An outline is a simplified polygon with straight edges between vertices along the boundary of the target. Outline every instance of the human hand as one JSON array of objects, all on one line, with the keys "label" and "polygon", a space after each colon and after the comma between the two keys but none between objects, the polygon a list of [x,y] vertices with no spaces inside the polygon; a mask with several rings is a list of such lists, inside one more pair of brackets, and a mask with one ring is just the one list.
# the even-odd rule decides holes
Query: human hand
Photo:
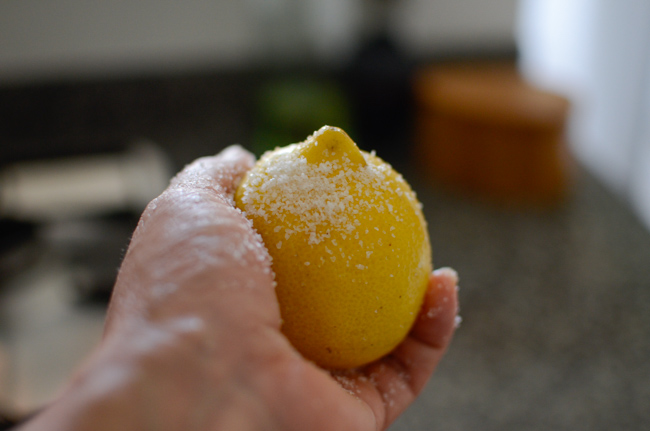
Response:
[{"label": "human hand", "polygon": [[30,429],[48,428],[110,430],[146,429],[167,430],[189,429],[216,430],[384,430],[418,395],[443,355],[454,333],[457,309],[456,274],[450,269],[439,269],[432,274],[421,313],[407,339],[385,358],[355,370],[328,372],[303,359],[280,332],[281,322],[269,257],[259,237],[240,211],[234,208],[233,195],[237,182],[254,162],[253,156],[238,147],[230,147],[215,157],[200,158],[175,177],[169,188],[146,208],[122,264],[108,312],[104,339],[59,399],[26,426]]}]

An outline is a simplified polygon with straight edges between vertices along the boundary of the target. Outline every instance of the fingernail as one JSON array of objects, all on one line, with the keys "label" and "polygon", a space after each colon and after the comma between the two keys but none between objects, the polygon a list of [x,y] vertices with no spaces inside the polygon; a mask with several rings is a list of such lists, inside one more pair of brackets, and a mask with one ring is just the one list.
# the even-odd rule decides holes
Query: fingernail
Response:
[{"label": "fingernail", "polygon": [[454,285],[458,285],[459,279],[458,273],[453,268],[449,267],[442,267],[433,271],[434,275],[444,275],[452,280]]}]

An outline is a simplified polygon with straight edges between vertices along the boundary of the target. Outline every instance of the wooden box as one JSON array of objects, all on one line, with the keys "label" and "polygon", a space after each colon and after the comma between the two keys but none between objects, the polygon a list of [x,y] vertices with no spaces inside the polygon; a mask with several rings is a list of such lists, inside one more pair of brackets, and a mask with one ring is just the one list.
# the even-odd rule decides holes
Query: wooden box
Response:
[{"label": "wooden box", "polygon": [[414,83],[417,106],[415,157],[426,176],[448,188],[502,203],[528,203],[543,204],[557,202],[567,195],[569,179],[569,157],[565,142],[565,127],[569,106],[568,101],[561,96],[540,90],[526,83],[519,75],[514,64],[492,63],[465,63],[433,66],[419,70]]}]

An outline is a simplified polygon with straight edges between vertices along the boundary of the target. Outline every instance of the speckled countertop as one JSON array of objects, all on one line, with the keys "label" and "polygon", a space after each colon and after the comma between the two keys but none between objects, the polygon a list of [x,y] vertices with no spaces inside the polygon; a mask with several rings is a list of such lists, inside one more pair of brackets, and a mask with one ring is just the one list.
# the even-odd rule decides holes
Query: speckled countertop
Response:
[{"label": "speckled countertop", "polygon": [[437,373],[415,405],[391,427],[391,431],[406,430],[635,430],[650,429],[650,235],[620,200],[613,196],[588,174],[583,172],[577,175],[573,196],[565,205],[552,210],[509,210],[496,208],[437,193],[416,183],[429,222],[436,266],[452,266],[459,272],[462,324]]}]

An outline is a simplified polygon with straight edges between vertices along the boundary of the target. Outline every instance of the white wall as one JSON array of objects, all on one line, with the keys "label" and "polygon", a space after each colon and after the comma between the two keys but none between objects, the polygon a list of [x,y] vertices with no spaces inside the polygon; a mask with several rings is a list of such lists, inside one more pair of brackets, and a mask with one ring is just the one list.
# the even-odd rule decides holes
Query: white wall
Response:
[{"label": "white wall", "polygon": [[395,21],[395,29],[404,47],[416,55],[426,56],[433,52],[442,51],[474,49],[499,49],[503,47],[509,48],[513,43],[514,24],[516,20],[517,0],[411,0],[397,2]]},{"label": "white wall", "polygon": [[530,80],[538,84],[568,94],[574,106],[570,123],[570,141],[578,158],[602,179],[613,190],[628,199],[650,228],[650,0],[521,0],[520,6],[518,38],[521,48],[521,68]]},{"label": "white wall", "polygon": [[62,0],[52,1],[30,0],[5,0],[0,3],[0,79],[6,80],[59,77],[57,76],[119,73],[124,71],[135,72],[157,68],[170,69],[181,68],[189,65],[238,64],[255,55],[257,33],[241,1],[205,1],[197,0],[181,2],[168,0],[106,1]]},{"label": "white wall", "polygon": [[[368,0],[149,0],[105,2],[78,0],[1,0],[0,5],[0,81],[58,79],[56,78],[176,70],[206,67],[231,67],[272,59],[289,60],[301,55],[312,55],[327,61],[340,61],[353,50],[362,31]],[[404,48],[417,55],[426,55],[438,50],[511,44],[516,0],[398,0],[391,26]]]}]

